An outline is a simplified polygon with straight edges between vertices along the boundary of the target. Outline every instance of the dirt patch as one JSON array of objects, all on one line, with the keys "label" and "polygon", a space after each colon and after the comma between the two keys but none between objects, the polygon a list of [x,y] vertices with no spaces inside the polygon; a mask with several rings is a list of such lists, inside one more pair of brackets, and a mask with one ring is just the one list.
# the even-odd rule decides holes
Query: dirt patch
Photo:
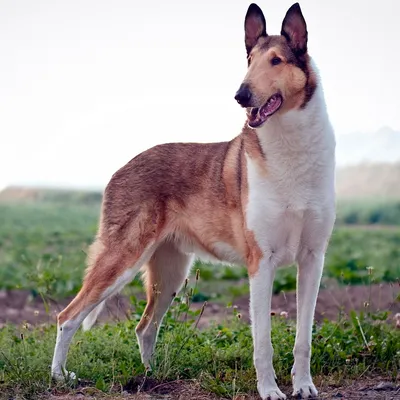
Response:
[{"label": "dirt patch", "polygon": [[[46,299],[46,304],[40,296],[33,296],[31,292],[24,290],[0,290],[0,328],[7,323],[17,324],[26,323],[36,325],[46,323],[55,324],[57,314],[65,308],[72,299],[72,297],[57,301]],[[127,318],[132,308],[128,298],[120,295],[117,295],[107,301],[106,306],[99,319],[100,321],[123,320]]]},{"label": "dirt patch", "polygon": [[374,399],[379,400],[400,400],[400,385],[391,381],[385,379],[381,377],[366,377],[356,380],[348,380],[339,385],[330,385],[323,382],[319,385],[320,399],[341,399],[339,398],[357,400],[365,399],[372,400]]},{"label": "dirt patch", "polygon": [[[333,283],[330,287],[320,290],[316,307],[315,317],[316,321],[320,322],[324,319],[333,320],[337,320],[340,314],[347,315],[353,310],[358,311],[369,311],[373,312],[382,311],[389,311],[393,316],[400,311],[400,286],[398,283],[392,284],[383,284],[367,286],[351,286],[341,287]],[[296,292],[291,292],[285,293],[283,292],[272,297],[272,313],[275,314],[287,313],[287,318],[296,319]],[[206,325],[212,320],[218,321],[221,315],[232,316],[232,311],[220,304],[210,304],[206,309],[201,324]],[[238,298],[233,302],[244,321],[249,321],[249,298],[247,295]]]},{"label": "dirt patch", "polygon": [[[127,388],[122,388],[117,392],[110,394],[105,394],[91,387],[81,388],[69,394],[54,393],[43,398],[50,400],[71,400],[80,399],[84,400],[97,399],[106,399],[149,400],[213,400],[224,399],[202,389],[196,381],[177,381],[161,383],[153,380],[148,380],[144,383],[142,379],[136,378]],[[318,399],[347,399],[356,400],[360,399],[371,400],[400,400],[400,385],[381,377],[369,377],[363,379],[346,381],[339,385],[334,385],[324,382],[323,378],[318,378],[317,384],[320,394]],[[238,400],[261,400],[257,394],[243,394],[239,393],[228,398]],[[284,386],[280,389],[289,396],[291,393],[291,387]],[[140,393],[137,392],[140,386]]]},{"label": "dirt patch", "polygon": [[[320,290],[317,304],[315,317],[317,321],[321,321],[325,318],[336,321],[340,313],[349,314],[351,310],[362,311],[389,311],[394,315],[400,312],[400,284],[395,284],[383,284],[367,286],[352,286],[340,287],[334,284],[330,287]],[[0,327],[7,323],[19,324],[24,323],[34,324],[55,323],[57,314],[68,304],[71,298],[58,302],[48,301],[48,309],[40,297],[33,297],[29,291],[13,290],[2,290],[0,294]],[[127,296],[117,295],[107,301],[106,306],[99,318],[100,322],[126,319],[130,314],[132,307]],[[232,309],[223,304],[216,302],[210,302],[207,306],[199,325],[202,328],[208,326],[212,321],[220,322],[233,317]],[[295,292],[275,294],[272,300],[272,312],[278,314],[285,311],[290,319],[296,317],[296,297]],[[240,296],[233,303],[243,320],[249,321],[249,296]],[[193,303],[192,309],[201,308],[202,303]]]},{"label": "dirt patch", "polygon": [[[85,400],[114,398],[132,400],[215,400],[222,399],[203,390],[196,381],[158,382],[148,378],[144,383],[141,377],[136,377],[125,387],[114,388],[113,395],[105,394],[92,387],[82,387],[70,394],[54,392],[45,396],[45,400],[65,400],[80,399]],[[316,312],[316,319],[320,321],[325,318],[336,320],[340,311],[347,314],[352,310],[364,310],[368,307],[371,311],[382,310],[391,311],[393,315],[400,312],[400,303],[397,299],[400,293],[400,286],[396,284],[385,284],[381,285],[339,287],[334,286],[320,290]],[[315,381],[320,393],[320,399],[331,399],[400,400],[400,385],[391,381],[386,377],[366,377],[352,381],[342,381],[339,385],[332,383],[333,377],[317,377]],[[50,302],[48,313],[42,300],[38,297],[34,298],[28,291],[0,291],[0,327],[7,322],[18,324],[27,322],[31,324],[54,323],[57,313],[72,299],[66,299],[60,303]],[[120,295],[109,300],[100,318],[103,321],[126,319],[132,309],[128,298]],[[227,318],[231,318],[233,314],[232,309],[213,301],[206,307],[200,326],[204,328],[214,321],[221,322]],[[272,306],[275,313],[287,312],[289,318],[296,318],[296,298],[294,292],[273,296]],[[236,299],[233,303],[244,320],[249,320],[248,303],[248,296],[243,296]],[[261,400],[256,394],[243,394],[229,397],[235,400]],[[291,393],[291,387],[282,385],[281,390],[289,396]],[[201,303],[196,303],[192,307],[197,308],[201,307]],[[137,393],[140,386],[141,392]]]},{"label": "dirt patch", "polygon": [[37,200],[39,197],[38,190],[33,188],[25,187],[18,187],[10,186],[0,191],[0,201],[9,202],[21,200],[30,201]]},{"label": "dirt patch", "polygon": [[159,382],[150,378],[136,377],[125,387],[119,388],[111,393],[104,393],[92,387],[83,387],[78,389],[73,393],[66,394],[58,393],[53,393],[49,395],[43,396],[43,399],[50,400],[75,400],[80,399],[84,400],[103,399],[112,399],[143,400],[217,400],[221,398],[204,390],[196,380],[181,380],[166,382]]}]

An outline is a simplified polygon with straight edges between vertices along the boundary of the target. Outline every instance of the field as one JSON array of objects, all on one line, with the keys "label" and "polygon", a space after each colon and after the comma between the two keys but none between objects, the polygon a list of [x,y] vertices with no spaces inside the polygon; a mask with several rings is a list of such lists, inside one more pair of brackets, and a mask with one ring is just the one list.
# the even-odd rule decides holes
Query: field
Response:
[{"label": "field", "polygon": [[[0,392],[7,396],[25,398],[66,395],[80,392],[133,396],[139,385],[146,396],[176,393],[176,398],[238,398],[255,393],[255,376],[252,364],[252,345],[248,322],[248,288],[245,269],[196,263],[200,278],[196,281],[194,271],[187,286],[176,298],[162,328],[152,371],[145,379],[133,330],[145,306],[139,277],[115,299],[110,301],[98,327],[87,333],[79,332],[72,346],[68,365],[82,379],[77,388],[50,384],[49,369],[55,336],[54,318],[56,311],[66,304],[80,288],[87,248],[96,232],[101,196],[97,193],[75,193],[54,191],[31,192],[27,190],[17,202],[3,197],[0,208]],[[400,261],[400,227],[393,211],[399,205],[394,201],[386,208],[373,203],[357,206],[356,202],[339,204],[338,220],[328,250],[314,328],[313,372],[328,399],[342,383],[341,393],[346,393],[346,378],[368,376],[375,385],[381,380],[390,381],[395,388],[400,368],[400,329],[394,329],[394,314],[400,311],[399,293]],[[279,269],[274,287],[274,318],[275,367],[281,386],[289,386],[295,326],[295,270],[294,266]],[[386,218],[370,218],[377,211]],[[279,316],[281,311],[288,311],[288,318]],[[364,216],[351,219],[355,212]],[[378,390],[373,396],[380,398]]]}]

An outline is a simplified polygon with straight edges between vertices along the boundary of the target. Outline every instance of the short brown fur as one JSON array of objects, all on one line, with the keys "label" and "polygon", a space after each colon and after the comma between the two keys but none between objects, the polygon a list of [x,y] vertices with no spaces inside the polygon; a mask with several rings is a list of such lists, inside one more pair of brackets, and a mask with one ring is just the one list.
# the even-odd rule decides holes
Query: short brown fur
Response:
[{"label": "short brown fur", "polygon": [[[294,259],[293,248],[300,246],[298,284],[298,319],[294,355],[293,383],[295,396],[306,398],[317,394],[308,372],[313,308],[315,304],[321,268],[317,254],[302,238],[303,233],[320,226],[320,221],[314,225],[309,220],[323,212],[306,207],[308,197],[296,196],[297,186],[292,191],[296,173],[285,182],[286,177],[276,179],[276,166],[284,170],[292,154],[279,167],[281,143],[272,150],[274,134],[284,136],[285,117],[263,130],[262,126],[275,115],[306,108],[315,93],[317,81],[307,50],[307,27],[297,2],[289,9],[283,21],[280,37],[267,35],[265,19],[260,8],[254,3],[249,6],[245,19],[245,44],[249,67],[245,78],[234,97],[247,111],[248,120],[240,135],[228,142],[202,144],[196,143],[169,143],[153,147],[135,157],[113,175],[104,193],[98,233],[88,255],[88,265],[82,288],[73,301],[58,315],[58,329],[51,374],[57,379],[76,376],[65,369],[68,348],[74,334],[81,324],[87,329],[93,325],[107,297],[119,291],[141,270],[147,294],[147,305],[136,331],[142,362],[146,368],[150,368],[160,324],[168,308],[187,277],[195,254],[233,263],[247,265],[249,275],[254,356],[259,392],[262,398],[285,399],[285,395],[278,389],[273,375],[269,312],[275,266]],[[292,202],[301,210],[285,210],[285,204],[293,194],[301,200]],[[271,249],[275,229],[282,243],[280,250]],[[268,211],[269,200],[282,203],[282,209]],[[295,112],[288,120],[295,125],[297,116]],[[257,235],[248,227],[248,220],[257,231]],[[291,174],[296,168],[295,163],[287,169]],[[293,222],[294,235],[289,226],[290,218]],[[281,233],[279,218],[284,214]],[[249,202],[249,185],[252,189],[252,198]],[[272,218],[272,228],[265,226]],[[283,196],[277,193],[283,185]],[[287,135],[296,134],[290,128]],[[263,229],[273,229],[271,235]],[[314,113],[304,113],[305,118]]]},{"label": "short brown fur", "polygon": [[[241,134],[229,142],[203,144],[195,143],[171,143],[156,146],[138,155],[114,174],[105,190],[98,234],[88,257],[88,267],[81,291],[65,310],[58,315],[59,324],[76,317],[83,310],[100,302],[105,291],[126,271],[138,263],[144,251],[152,247],[156,249],[168,240],[176,243],[178,251],[180,243],[184,242],[219,259],[216,243],[222,243],[231,247],[248,267],[249,276],[253,276],[257,271],[262,255],[252,232],[246,227],[246,208],[248,203],[247,156],[256,164],[261,175],[268,175],[266,160],[268,156],[262,149],[257,133],[246,124]],[[265,31],[264,19],[250,15],[246,28],[246,47],[249,59],[249,68],[243,83],[249,84],[256,103],[254,107],[260,107],[273,93],[280,92],[284,100],[280,112],[305,107],[313,95],[316,85],[316,76],[312,70],[307,52],[296,55],[285,36],[268,36]],[[148,307],[138,327],[139,331],[145,328],[154,307],[153,285],[157,283],[152,272],[154,261],[150,260],[147,264],[147,279]],[[278,65],[272,65],[271,60],[277,56],[283,61]]]},{"label": "short brown fur", "polygon": [[[310,59],[307,53],[299,59],[294,55],[287,42],[283,36],[266,36],[259,38],[257,44],[251,51],[249,55],[249,68],[246,76],[243,82],[248,83],[254,96],[253,107],[261,107],[270,97],[276,93],[280,93],[284,99],[284,103],[278,113],[283,113],[292,109],[298,109],[304,107],[310,99],[316,88],[316,77],[310,65]],[[277,57],[283,61],[278,65],[272,65],[272,58]]]}]

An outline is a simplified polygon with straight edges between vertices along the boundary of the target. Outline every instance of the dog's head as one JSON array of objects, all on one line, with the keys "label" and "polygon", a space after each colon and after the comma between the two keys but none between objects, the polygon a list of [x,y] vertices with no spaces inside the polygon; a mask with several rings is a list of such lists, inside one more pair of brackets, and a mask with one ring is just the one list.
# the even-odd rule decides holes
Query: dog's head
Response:
[{"label": "dog's head", "polygon": [[245,19],[245,42],[248,60],[248,71],[235,97],[239,104],[247,108],[248,122],[249,126],[255,128],[259,127],[267,121],[272,115],[282,113],[292,109],[305,107],[307,103],[313,95],[316,85],[315,75],[310,66],[310,60],[307,50],[307,26],[298,3],[295,3],[287,12],[282,24],[281,35],[268,35],[266,31],[266,22],[262,11],[255,3],[249,6]]}]

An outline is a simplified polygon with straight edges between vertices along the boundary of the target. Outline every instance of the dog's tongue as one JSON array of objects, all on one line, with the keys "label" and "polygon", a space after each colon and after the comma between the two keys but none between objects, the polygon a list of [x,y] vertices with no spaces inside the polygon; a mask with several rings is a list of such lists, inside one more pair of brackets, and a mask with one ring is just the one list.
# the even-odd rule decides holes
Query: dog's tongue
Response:
[{"label": "dog's tongue", "polygon": [[250,113],[248,116],[248,123],[250,127],[255,128],[259,126],[263,123],[262,119],[260,117],[259,112],[259,108],[252,108]]},{"label": "dog's tongue", "polygon": [[273,114],[278,110],[281,105],[282,101],[281,97],[278,95],[274,95],[269,99],[267,103],[260,108],[252,108],[250,113],[248,116],[249,126],[255,128],[259,126],[267,120],[269,116]]},{"label": "dog's tongue", "polygon": [[261,119],[264,119],[275,112],[280,106],[281,104],[281,100],[280,96],[274,95],[268,101],[260,110],[259,112]]}]

